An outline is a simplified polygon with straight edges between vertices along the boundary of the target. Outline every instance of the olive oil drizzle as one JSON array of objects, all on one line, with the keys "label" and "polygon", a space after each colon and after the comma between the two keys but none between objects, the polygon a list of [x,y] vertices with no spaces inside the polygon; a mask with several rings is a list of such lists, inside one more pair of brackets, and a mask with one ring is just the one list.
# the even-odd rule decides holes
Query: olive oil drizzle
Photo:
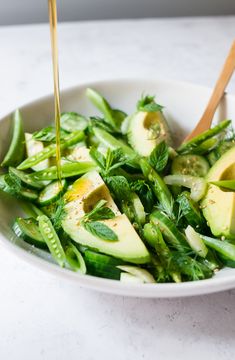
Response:
[{"label": "olive oil drizzle", "polygon": [[60,139],[60,117],[61,113],[60,108],[60,101],[59,78],[58,55],[57,25],[57,5],[56,0],[48,0],[49,19],[50,23],[51,44],[52,56],[53,71],[54,87],[54,110],[56,133],[56,156],[57,176],[58,180],[61,186],[61,162]]}]

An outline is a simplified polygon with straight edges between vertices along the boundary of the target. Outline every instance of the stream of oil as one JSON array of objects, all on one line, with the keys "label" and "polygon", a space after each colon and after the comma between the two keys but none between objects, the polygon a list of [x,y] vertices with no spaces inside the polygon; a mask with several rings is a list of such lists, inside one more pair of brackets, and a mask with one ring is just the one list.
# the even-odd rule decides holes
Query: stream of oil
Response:
[{"label": "stream of oil", "polygon": [[57,5],[56,0],[48,0],[49,19],[50,25],[51,42],[52,56],[53,71],[54,87],[54,114],[55,118],[56,136],[56,156],[57,176],[60,186],[61,184],[61,162],[60,139],[60,100],[59,79],[58,56],[58,51],[57,28]]}]

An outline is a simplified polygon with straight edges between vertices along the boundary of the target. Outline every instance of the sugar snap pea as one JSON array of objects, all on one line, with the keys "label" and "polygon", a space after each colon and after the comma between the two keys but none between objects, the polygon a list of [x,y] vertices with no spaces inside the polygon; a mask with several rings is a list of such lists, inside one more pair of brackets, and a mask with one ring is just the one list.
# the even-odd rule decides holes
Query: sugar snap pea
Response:
[{"label": "sugar snap pea", "polygon": [[51,254],[57,263],[62,267],[65,265],[66,260],[66,256],[61,244],[60,240],[56,232],[55,231],[53,226],[49,218],[45,215],[42,215],[38,217],[39,229],[41,234],[49,249],[51,253]]},{"label": "sugar snap pea", "polygon": [[191,140],[184,143],[177,149],[178,153],[183,154],[189,153],[195,149],[199,145],[203,143],[208,139],[216,135],[221,132],[225,129],[231,124],[231,120],[225,120],[221,122],[216,126],[196,136],[192,139]]},{"label": "sugar snap pea", "polygon": [[[96,165],[92,162],[73,162],[71,163],[67,163],[61,166],[61,177],[63,178],[72,177],[74,176],[83,174],[89,171],[94,170],[96,169]],[[32,173],[29,175],[30,179],[36,181],[53,180],[57,179],[57,170],[56,166],[52,166],[47,169]]]},{"label": "sugar snap pea", "polygon": [[[35,155],[27,158],[17,167],[17,169],[22,170],[24,170],[32,167],[44,160],[56,154],[56,144],[51,144],[46,147],[41,151]],[[79,142],[84,138],[84,133],[81,131],[76,131],[67,136],[61,144],[61,150],[62,150]]]}]

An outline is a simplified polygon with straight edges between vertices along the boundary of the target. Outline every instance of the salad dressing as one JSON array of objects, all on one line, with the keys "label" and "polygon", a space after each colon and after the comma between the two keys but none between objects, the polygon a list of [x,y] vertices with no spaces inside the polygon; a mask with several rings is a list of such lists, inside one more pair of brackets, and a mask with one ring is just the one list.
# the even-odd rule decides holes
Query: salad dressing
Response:
[{"label": "salad dressing", "polygon": [[61,185],[61,160],[60,137],[60,118],[61,114],[60,107],[60,98],[59,79],[58,56],[58,51],[57,28],[57,5],[56,0],[48,0],[49,21],[50,23],[51,47],[52,51],[53,77],[54,85],[54,114],[55,118],[56,136],[56,157],[57,177]]}]

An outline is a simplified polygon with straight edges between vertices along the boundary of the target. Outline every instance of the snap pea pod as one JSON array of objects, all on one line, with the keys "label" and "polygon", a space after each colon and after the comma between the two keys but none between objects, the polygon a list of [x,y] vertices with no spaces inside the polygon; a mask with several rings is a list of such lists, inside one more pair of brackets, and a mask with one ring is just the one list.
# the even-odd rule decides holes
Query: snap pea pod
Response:
[{"label": "snap pea pod", "polygon": [[161,211],[155,210],[150,216],[150,222],[156,226],[159,227],[160,230],[163,235],[164,239],[175,248],[181,252],[184,252],[189,250],[190,249],[188,245],[185,237],[177,228],[173,221],[172,221],[163,213]]},{"label": "snap pea pod", "polygon": [[[24,160],[17,168],[17,169],[22,170],[24,170],[32,167],[44,160],[56,154],[56,144],[51,144],[46,147],[41,151],[35,155],[29,157]],[[62,150],[79,142],[84,138],[84,133],[81,131],[76,131],[67,136],[61,144],[60,146],[61,150]]]},{"label": "snap pea pod", "polygon": [[215,250],[222,255],[227,259],[231,260],[235,260],[235,245],[225,240],[221,240],[209,237],[208,236],[200,235],[206,245],[211,248]]},{"label": "snap pea pod", "polygon": [[[89,171],[96,170],[97,170],[97,166],[92,162],[75,162],[73,163],[67,163],[62,165],[61,168],[61,178],[73,177],[74,176],[83,174]],[[36,172],[29,174],[30,179],[37,181],[52,180],[58,179],[57,178],[57,170],[56,166],[52,166],[47,169]]]},{"label": "snap pea pod", "polygon": [[35,181],[32,180],[29,175],[22,171],[12,167],[9,167],[9,173],[11,173],[18,177],[21,181],[27,185],[28,185],[28,187],[37,189],[41,189],[45,186],[42,183]]},{"label": "snap pea pod", "polygon": [[93,104],[103,113],[105,121],[109,124],[115,129],[116,128],[116,124],[115,120],[113,116],[113,112],[111,107],[104,97],[102,97],[99,93],[94,90],[90,88],[89,87],[86,91],[86,95]]},{"label": "snap pea pod", "polygon": [[160,175],[150,166],[146,159],[141,159],[140,162],[140,166],[145,177],[152,183],[153,183],[153,190],[160,203],[167,213],[167,214],[172,215],[172,211],[173,211],[172,207],[173,203],[173,198],[167,186],[164,182]]},{"label": "snap pea pod", "polygon": [[20,113],[19,110],[16,110],[13,116],[13,134],[10,146],[8,151],[3,160],[1,164],[1,166],[5,167],[6,166],[16,166],[23,160],[25,149],[24,140],[24,136],[22,118]]},{"label": "snap pea pod", "polygon": [[42,215],[38,217],[39,229],[41,234],[49,249],[51,254],[57,263],[62,267],[65,265],[66,260],[66,256],[61,244],[60,240],[54,229],[54,228],[49,218],[45,215]]},{"label": "snap pea pod", "polygon": [[177,150],[178,153],[183,154],[189,153],[195,149],[196,147],[204,142],[208,139],[216,135],[221,132],[231,124],[231,120],[224,120],[213,128],[210,129],[194,137],[193,139],[182,144]]},{"label": "snap pea pod", "polygon": [[176,283],[181,282],[181,276],[179,272],[175,268],[174,264],[172,261],[172,255],[170,251],[170,250],[164,240],[161,232],[158,226],[156,226],[151,223],[147,223],[144,227],[144,236],[146,240],[156,251],[164,268],[165,268],[169,269],[169,273],[172,278]]},{"label": "snap pea pod", "polygon": [[94,134],[101,143],[106,147],[111,149],[112,150],[116,149],[121,148],[123,152],[123,154],[130,158],[130,162],[129,160],[127,163],[136,168],[139,168],[139,157],[134,150],[132,150],[129,146],[118,140],[113,136],[106,131],[100,128],[94,126],[93,130]]},{"label": "snap pea pod", "polygon": [[86,273],[86,265],[84,260],[81,254],[75,245],[70,242],[69,242],[65,249],[65,251],[66,259],[73,271],[75,271],[84,274]]}]

